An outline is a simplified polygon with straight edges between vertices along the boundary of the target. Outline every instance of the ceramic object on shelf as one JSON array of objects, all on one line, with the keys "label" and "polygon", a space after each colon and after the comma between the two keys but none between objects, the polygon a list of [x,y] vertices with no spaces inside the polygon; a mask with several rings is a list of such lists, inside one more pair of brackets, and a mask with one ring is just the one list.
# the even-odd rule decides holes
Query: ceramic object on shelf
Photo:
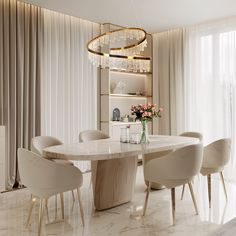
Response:
[{"label": "ceramic object on shelf", "polygon": [[112,120],[115,121],[120,121],[120,110],[117,108],[116,107],[113,111],[113,116]]},{"label": "ceramic object on shelf", "polygon": [[128,121],[129,123],[129,115],[125,114],[125,115],[122,119],[122,121],[127,123]]},{"label": "ceramic object on shelf", "polygon": [[120,81],[116,84],[116,85],[113,91],[114,93],[119,94],[125,94],[125,92],[126,84],[124,82]]}]

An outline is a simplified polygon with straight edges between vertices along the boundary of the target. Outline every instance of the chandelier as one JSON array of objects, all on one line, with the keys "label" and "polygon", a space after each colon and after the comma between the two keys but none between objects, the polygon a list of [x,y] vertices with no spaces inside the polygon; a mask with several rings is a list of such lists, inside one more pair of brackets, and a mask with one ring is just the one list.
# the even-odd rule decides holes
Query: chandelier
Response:
[{"label": "chandelier", "polygon": [[145,57],[141,55],[147,45],[146,31],[140,28],[125,28],[107,32],[98,36],[94,38],[87,44],[87,48],[89,53],[89,58],[93,64],[98,67],[105,68],[109,68],[114,70],[125,71],[140,72],[142,73],[150,71],[150,57]]}]

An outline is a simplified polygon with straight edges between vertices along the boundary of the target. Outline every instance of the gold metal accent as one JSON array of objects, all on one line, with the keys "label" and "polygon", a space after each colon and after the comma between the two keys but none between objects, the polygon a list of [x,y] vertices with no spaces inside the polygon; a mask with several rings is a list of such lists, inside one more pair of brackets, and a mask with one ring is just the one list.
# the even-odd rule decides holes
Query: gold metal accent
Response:
[{"label": "gold metal accent", "polygon": [[198,211],[197,204],[195,198],[194,192],[193,191],[192,184],[190,181],[188,184],[191,195],[194,205],[196,213],[198,216]]},{"label": "gold metal accent", "polygon": [[208,189],[208,194],[209,204],[209,208],[211,208],[211,174],[209,174],[207,175]]},{"label": "gold metal accent", "polygon": [[175,188],[171,188],[171,193],[172,207],[172,215],[173,225],[175,225]]},{"label": "gold metal accent", "polygon": [[149,181],[146,195],[144,207],[143,212],[143,216],[145,216],[146,212],[147,205],[150,191],[151,187],[151,184],[153,184]]},{"label": "gold metal accent", "polygon": [[94,50],[90,48],[90,45],[95,41],[107,35],[111,35],[113,33],[121,31],[130,30],[138,30],[144,32],[144,37],[136,43],[124,47],[110,48],[110,50],[114,51],[118,51],[132,48],[138,46],[146,40],[146,35],[147,35],[146,31],[140,28],[123,28],[121,29],[113,30],[102,34],[94,38],[87,43],[87,49],[90,53],[106,57],[119,58],[123,59],[127,59],[132,60],[130,59],[141,60],[149,60],[150,62],[150,57],[136,56],[130,56],[122,55],[110,54],[97,51]]},{"label": "gold metal accent", "polygon": [[[106,22],[101,24],[102,26],[103,24],[103,26],[108,24],[109,25],[115,26],[121,28],[125,28],[125,27],[117,24]],[[146,31],[147,35],[153,36],[151,35],[153,34],[151,34],[147,32]],[[95,22],[99,24],[101,23]]]},{"label": "gold metal accent", "polygon": [[224,177],[222,171],[220,173],[222,184],[223,186],[226,199],[227,202],[228,198],[225,184],[224,179]]}]

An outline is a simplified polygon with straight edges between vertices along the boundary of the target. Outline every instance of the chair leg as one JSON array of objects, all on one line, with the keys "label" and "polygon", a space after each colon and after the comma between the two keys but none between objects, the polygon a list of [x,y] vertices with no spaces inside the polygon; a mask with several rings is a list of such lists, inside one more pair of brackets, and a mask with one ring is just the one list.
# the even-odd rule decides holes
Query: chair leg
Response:
[{"label": "chair leg", "polygon": [[45,206],[47,219],[47,222],[50,222],[49,217],[48,204],[48,199],[45,199]]},{"label": "chair leg", "polygon": [[143,216],[145,216],[147,207],[148,200],[151,187],[151,183],[152,184],[149,180],[148,185],[148,186],[145,200],[143,212]]},{"label": "chair leg", "polygon": [[192,186],[192,183],[191,182],[189,183],[188,184],[191,195],[194,205],[197,216],[198,214],[198,210],[197,205],[194,194]]},{"label": "chair leg", "polygon": [[226,199],[227,202],[228,198],[225,184],[224,179],[224,177],[222,171],[220,173],[222,184],[223,186]]},{"label": "chair leg", "polygon": [[75,202],[75,197],[73,189],[71,192],[72,194],[73,202]]},{"label": "chair leg", "polygon": [[77,188],[78,199],[79,203],[80,211],[82,221],[82,225],[85,226],[84,217],[83,205],[82,204],[80,190],[81,189]]},{"label": "chair leg", "polygon": [[33,208],[35,203],[35,199],[33,198],[32,197],[30,207],[27,220],[26,225],[26,227],[28,227],[30,222],[31,217]]},{"label": "chair leg", "polygon": [[209,174],[207,175],[208,187],[208,194],[209,204],[209,208],[211,208],[211,174]]},{"label": "chair leg", "polygon": [[171,193],[172,207],[172,215],[173,225],[175,225],[175,188],[171,188]]},{"label": "chair leg", "polygon": [[184,183],[182,187],[181,200],[183,200],[184,193],[185,189],[185,185]]},{"label": "chair leg", "polygon": [[44,199],[40,199],[40,204],[39,215],[39,219],[38,234],[40,236],[41,235],[42,225],[44,213]]},{"label": "chair leg", "polygon": [[64,200],[63,193],[60,193],[61,209],[62,217],[62,219],[64,219]]},{"label": "chair leg", "polygon": [[55,195],[55,219],[57,219],[57,195]]}]

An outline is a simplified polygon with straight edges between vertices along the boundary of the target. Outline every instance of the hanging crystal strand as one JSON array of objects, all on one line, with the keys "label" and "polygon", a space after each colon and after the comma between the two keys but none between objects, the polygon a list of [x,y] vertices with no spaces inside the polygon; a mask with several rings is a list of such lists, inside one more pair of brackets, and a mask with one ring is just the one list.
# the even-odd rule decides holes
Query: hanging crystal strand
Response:
[{"label": "hanging crystal strand", "polygon": [[119,35],[118,37],[117,32],[116,32],[110,35],[110,43],[114,43],[117,39],[118,40]]},{"label": "hanging crystal strand", "polygon": [[116,59],[114,58],[112,58],[112,68],[115,69],[116,69]]},{"label": "hanging crystal strand", "polygon": [[100,55],[96,55],[95,58],[95,62],[98,68],[101,64],[101,56]]},{"label": "hanging crystal strand", "polygon": [[109,35],[106,35],[105,38],[105,44],[108,45],[109,43]]},{"label": "hanging crystal strand", "polygon": [[111,56],[109,59],[109,68],[112,69],[113,69],[112,64],[113,58]]},{"label": "hanging crystal strand", "polygon": [[116,58],[112,58],[112,67],[113,69],[117,69]]},{"label": "hanging crystal strand", "polygon": [[142,73],[143,71],[142,64],[142,60],[138,60],[137,62],[138,66],[138,71]]}]

